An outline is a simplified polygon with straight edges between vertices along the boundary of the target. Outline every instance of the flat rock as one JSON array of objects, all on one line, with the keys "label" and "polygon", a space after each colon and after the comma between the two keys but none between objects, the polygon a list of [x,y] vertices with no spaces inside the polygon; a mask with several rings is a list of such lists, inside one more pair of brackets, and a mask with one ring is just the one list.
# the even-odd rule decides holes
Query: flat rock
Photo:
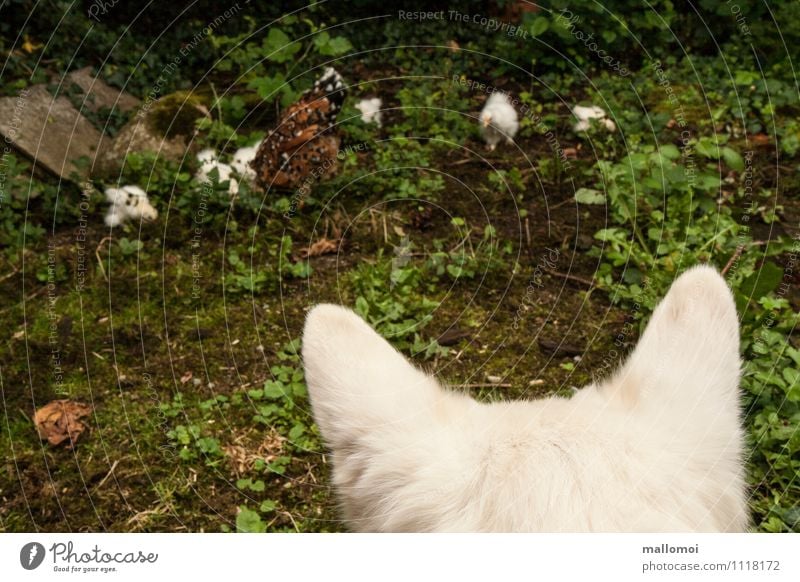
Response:
[{"label": "flat rock", "polygon": [[103,109],[113,110],[115,108],[121,112],[126,113],[137,108],[142,103],[138,98],[110,86],[101,79],[93,75],[91,66],[71,72],[65,77],[64,87],[69,89],[71,84],[77,85],[83,93],[83,107],[95,113]]},{"label": "flat rock", "polygon": [[35,159],[37,167],[42,167],[68,181],[74,171],[81,178],[87,177],[89,168],[85,166],[80,167],[73,162],[83,156],[93,158],[101,142],[102,135],[89,121],[82,116],[66,97],[54,98],[42,84],[25,89],[17,97],[7,97],[0,99],[0,132],[9,143],[29,157]]},{"label": "flat rock", "polygon": [[100,177],[110,178],[119,174],[128,153],[154,152],[161,158],[171,161],[178,162],[182,161],[188,149],[187,140],[182,136],[168,138],[162,135],[154,126],[149,116],[146,112],[142,117],[138,113],[128,123],[122,127],[113,139],[105,138],[102,152],[98,155],[97,162],[93,173]]}]

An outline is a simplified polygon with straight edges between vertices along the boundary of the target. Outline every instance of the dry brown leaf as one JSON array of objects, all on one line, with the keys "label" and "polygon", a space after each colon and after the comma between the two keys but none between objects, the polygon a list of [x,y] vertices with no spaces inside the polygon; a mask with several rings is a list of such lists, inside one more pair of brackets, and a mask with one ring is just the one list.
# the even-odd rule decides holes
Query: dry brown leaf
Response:
[{"label": "dry brown leaf", "polygon": [[185,384],[190,381],[193,377],[193,375],[192,371],[186,371],[180,379],[181,384]]},{"label": "dry brown leaf", "polygon": [[265,436],[261,436],[260,441],[253,442],[250,438],[251,434],[240,435],[235,438],[233,443],[224,445],[221,448],[229,460],[237,476],[244,475],[253,470],[256,461],[261,460],[267,463],[271,462],[283,452],[283,443],[286,439],[279,434],[275,429],[271,427]]},{"label": "dry brown leaf", "polygon": [[765,146],[770,145],[771,139],[769,135],[763,134],[752,134],[748,136],[749,140],[753,142],[757,146]]},{"label": "dry brown leaf", "polygon": [[28,36],[24,34],[24,41],[21,47],[26,53],[30,54],[43,47],[43,44],[39,43],[32,42]]},{"label": "dry brown leaf", "polygon": [[56,446],[66,442],[67,446],[71,448],[87,427],[80,419],[91,414],[91,406],[64,399],[52,401],[35,412],[34,423],[41,438],[48,441],[52,445]]},{"label": "dry brown leaf", "polygon": [[312,244],[308,247],[301,250],[300,253],[303,258],[310,258],[335,253],[339,250],[340,243],[339,239],[332,239],[322,238]]}]

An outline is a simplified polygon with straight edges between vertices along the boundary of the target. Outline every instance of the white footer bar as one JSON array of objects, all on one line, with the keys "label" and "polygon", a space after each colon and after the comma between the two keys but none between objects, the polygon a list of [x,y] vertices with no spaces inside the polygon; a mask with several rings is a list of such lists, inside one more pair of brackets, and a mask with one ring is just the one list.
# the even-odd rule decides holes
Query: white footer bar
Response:
[{"label": "white footer bar", "polygon": [[3,580],[40,580],[87,579],[123,581],[162,580],[245,580],[236,577],[257,575],[262,580],[314,580],[381,581],[454,580],[462,581],[523,580],[555,579],[666,580],[800,580],[800,534],[673,535],[595,534],[449,534],[443,535],[281,534],[0,534],[0,573]]}]

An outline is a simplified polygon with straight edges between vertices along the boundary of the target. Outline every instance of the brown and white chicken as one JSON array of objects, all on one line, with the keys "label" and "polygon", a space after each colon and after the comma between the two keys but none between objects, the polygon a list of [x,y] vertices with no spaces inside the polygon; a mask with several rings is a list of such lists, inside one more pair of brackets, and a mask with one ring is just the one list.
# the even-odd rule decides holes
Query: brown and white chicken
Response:
[{"label": "brown and white chicken", "polygon": [[263,141],[250,164],[256,175],[256,184],[264,189],[277,188],[294,189],[334,173],[336,169],[340,140],[333,125],[345,99],[345,88],[342,78],[334,68],[327,67],[311,89],[302,95],[300,99],[285,110],[281,116],[278,124]]}]

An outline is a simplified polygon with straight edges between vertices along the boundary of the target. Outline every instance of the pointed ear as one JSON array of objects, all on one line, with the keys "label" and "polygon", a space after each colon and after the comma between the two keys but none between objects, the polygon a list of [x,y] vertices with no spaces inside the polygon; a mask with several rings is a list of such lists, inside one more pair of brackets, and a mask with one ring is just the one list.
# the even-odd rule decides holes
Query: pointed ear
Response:
[{"label": "pointed ear", "polygon": [[302,354],[306,378],[315,419],[325,439],[334,450],[349,447],[362,435],[390,425],[400,425],[429,412],[439,387],[435,380],[418,370],[356,314],[350,310],[339,306],[323,304],[315,307],[307,316],[302,343]]},{"label": "pointed ear", "polygon": [[657,307],[639,343],[625,365],[605,387],[627,403],[668,407],[672,410],[682,410],[685,414],[731,412],[738,418],[738,385],[740,374],[739,339],[739,324],[732,294],[723,278],[710,266],[698,266],[681,275],[673,284],[666,296]]}]

